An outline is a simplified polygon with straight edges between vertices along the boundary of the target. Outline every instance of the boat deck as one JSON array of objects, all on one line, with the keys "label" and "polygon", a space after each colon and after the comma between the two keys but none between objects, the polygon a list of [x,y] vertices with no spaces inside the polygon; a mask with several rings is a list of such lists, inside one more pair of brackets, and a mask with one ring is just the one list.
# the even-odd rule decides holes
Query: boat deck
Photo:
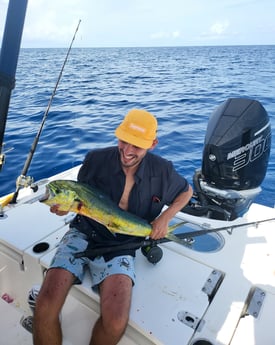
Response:
[{"label": "boat deck", "polygon": [[[162,245],[164,256],[158,264],[152,265],[138,250],[136,262],[137,282],[134,287],[129,325],[120,345],[151,344],[176,345],[180,344],[205,345],[239,344],[244,343],[248,345],[273,345],[275,341],[275,331],[271,321],[275,305],[275,234],[272,221],[254,226],[248,226],[234,229],[232,234],[223,231],[224,245],[220,250],[209,252],[198,251],[170,242]],[[10,304],[1,299],[0,304],[2,319],[0,329],[5,338],[5,345],[31,344],[31,334],[21,326],[21,319],[32,314],[27,302],[29,291],[33,285],[41,284],[44,272],[48,267],[62,236],[67,230],[71,216],[58,217],[50,213],[48,207],[37,201],[44,192],[45,181],[40,184],[39,191],[26,197],[16,205],[8,207],[5,211],[5,216],[0,219],[0,294],[8,294],[14,301]],[[91,328],[98,316],[99,308],[99,297],[90,287],[90,278],[87,271],[83,284],[73,286],[62,311],[61,318],[64,337],[63,345],[88,344]],[[254,203],[242,221],[247,222],[275,217],[275,210]],[[225,222],[213,221],[180,213],[175,217],[175,221],[184,220],[200,225],[204,224],[214,228],[222,226]],[[73,170],[55,177],[62,178],[75,178],[77,170]],[[14,330],[16,330],[16,342],[14,337]],[[11,330],[13,337],[9,337]],[[49,248],[44,247],[45,242]]]}]

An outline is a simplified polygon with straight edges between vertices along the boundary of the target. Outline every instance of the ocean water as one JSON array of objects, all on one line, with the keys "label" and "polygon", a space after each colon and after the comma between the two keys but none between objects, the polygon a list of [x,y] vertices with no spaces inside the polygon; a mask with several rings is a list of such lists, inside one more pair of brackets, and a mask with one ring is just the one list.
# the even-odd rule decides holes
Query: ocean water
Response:
[{"label": "ocean water", "polygon": [[[208,120],[212,113],[219,104],[232,97],[242,97],[255,99],[261,102],[270,117],[272,128],[272,145],[268,169],[262,185],[262,193],[256,198],[257,202],[273,207],[275,202],[274,194],[275,178],[275,152],[274,148],[275,108],[274,94],[275,86],[275,46],[226,46],[222,47],[173,47],[151,48],[72,48],[49,113],[28,173],[35,181],[80,164],[89,149],[117,144],[113,131],[128,111],[133,108],[144,108],[156,115],[159,122],[159,144],[154,152],[173,161],[178,171],[191,182],[195,170],[201,167],[203,146]],[[68,49],[21,49],[16,76],[16,86],[12,93],[5,136],[6,161],[0,174],[0,197],[15,190],[16,179],[20,174],[49,102]]]}]

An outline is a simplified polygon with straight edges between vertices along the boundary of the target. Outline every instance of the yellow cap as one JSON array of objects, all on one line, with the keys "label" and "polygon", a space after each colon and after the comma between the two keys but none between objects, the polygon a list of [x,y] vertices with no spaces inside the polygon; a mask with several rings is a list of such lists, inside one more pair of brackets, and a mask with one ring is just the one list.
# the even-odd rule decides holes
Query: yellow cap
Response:
[{"label": "yellow cap", "polygon": [[147,149],[151,147],[155,138],[156,140],[157,126],[157,121],[155,117],[150,113],[144,110],[133,109],[128,112],[123,121],[118,127],[115,132],[116,137],[121,140],[141,148]]}]

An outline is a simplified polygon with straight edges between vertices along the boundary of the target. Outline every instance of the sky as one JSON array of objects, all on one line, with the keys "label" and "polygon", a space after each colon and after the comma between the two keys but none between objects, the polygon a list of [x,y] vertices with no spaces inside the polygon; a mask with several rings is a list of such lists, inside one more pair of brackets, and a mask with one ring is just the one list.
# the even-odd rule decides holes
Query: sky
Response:
[{"label": "sky", "polygon": [[[81,23],[74,42],[74,47],[114,47],[153,46],[197,46],[220,45],[246,45],[275,44],[275,0],[269,0],[29,0],[22,39],[21,47],[68,47],[76,30],[77,25],[80,19]],[[8,4],[8,0],[0,0],[0,38],[2,42],[4,26]]]}]

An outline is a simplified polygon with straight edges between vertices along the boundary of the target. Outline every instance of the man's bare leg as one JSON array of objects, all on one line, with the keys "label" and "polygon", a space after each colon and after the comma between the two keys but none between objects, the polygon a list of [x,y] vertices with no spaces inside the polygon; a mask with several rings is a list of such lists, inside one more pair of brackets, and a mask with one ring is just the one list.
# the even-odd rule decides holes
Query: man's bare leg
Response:
[{"label": "man's bare leg", "polygon": [[72,285],[74,280],[74,276],[66,270],[57,268],[52,268],[47,273],[37,299],[34,313],[33,336],[34,345],[62,345],[62,335],[59,317],[60,312],[70,288]]},{"label": "man's bare leg", "polygon": [[94,327],[91,340],[90,345],[114,345],[118,343],[125,331],[128,321],[131,301],[132,289],[132,281],[130,277],[120,274],[107,277],[101,284],[100,289],[101,315]]}]

